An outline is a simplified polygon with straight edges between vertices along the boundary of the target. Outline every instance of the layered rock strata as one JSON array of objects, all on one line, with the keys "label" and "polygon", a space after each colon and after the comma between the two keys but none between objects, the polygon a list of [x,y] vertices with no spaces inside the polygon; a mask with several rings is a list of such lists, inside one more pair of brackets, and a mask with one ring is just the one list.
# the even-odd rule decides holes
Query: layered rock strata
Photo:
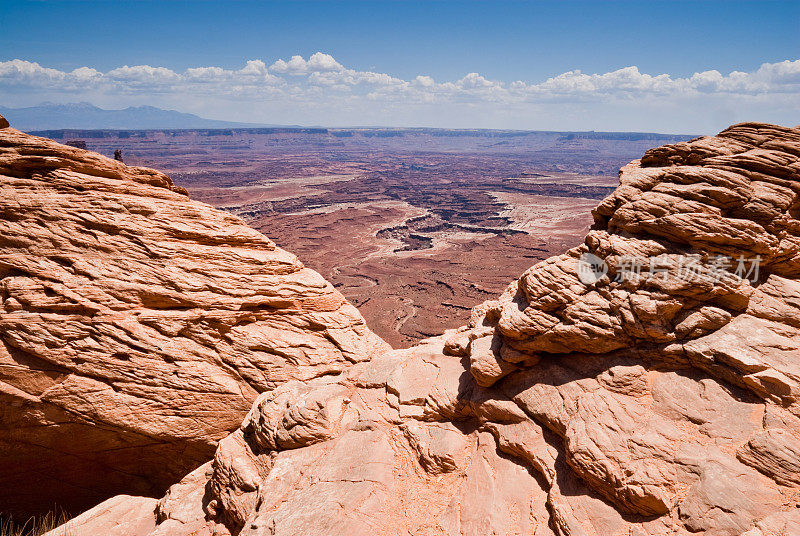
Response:
[{"label": "layered rock strata", "polygon": [[338,372],[389,348],[367,329],[360,314],[324,279],[237,218],[190,199],[167,176],[153,170],[128,166],[93,153],[3,127],[0,131],[0,483],[0,509],[22,515],[58,504],[69,509],[88,507],[115,493],[162,494],[175,480],[213,455],[217,442],[238,427],[257,395],[290,380],[304,381]]},{"label": "layered rock strata", "polygon": [[797,534],[800,523],[800,385],[800,130],[755,123],[736,125],[714,136],[654,149],[621,170],[619,188],[594,210],[595,224],[584,245],[531,267],[497,299],[475,307],[469,325],[404,350],[378,352],[327,374],[266,385],[237,430],[220,441],[214,456],[175,484],[159,501],[138,496],[113,498],[52,533],[158,536],[368,534],[460,535],[515,534],[589,536],[655,535],[760,536]]}]

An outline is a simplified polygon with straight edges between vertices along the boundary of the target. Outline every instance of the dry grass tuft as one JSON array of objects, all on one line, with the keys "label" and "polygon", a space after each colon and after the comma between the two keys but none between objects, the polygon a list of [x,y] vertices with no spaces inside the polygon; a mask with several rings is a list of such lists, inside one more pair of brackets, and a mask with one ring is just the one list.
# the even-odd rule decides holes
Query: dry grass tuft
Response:
[{"label": "dry grass tuft", "polygon": [[[70,516],[60,509],[56,509],[41,516],[32,517],[23,522],[16,522],[12,517],[0,516],[0,536],[39,536],[52,530],[69,521]],[[68,529],[63,536],[70,536]]]}]

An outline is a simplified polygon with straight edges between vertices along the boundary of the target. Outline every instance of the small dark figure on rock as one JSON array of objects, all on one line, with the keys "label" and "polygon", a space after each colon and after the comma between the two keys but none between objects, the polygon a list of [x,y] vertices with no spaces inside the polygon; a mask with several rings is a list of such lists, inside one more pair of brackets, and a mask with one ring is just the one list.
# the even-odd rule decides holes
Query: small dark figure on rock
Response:
[{"label": "small dark figure on rock", "polygon": [[114,158],[116,161],[123,162],[122,152],[120,149],[116,149],[114,153]]}]

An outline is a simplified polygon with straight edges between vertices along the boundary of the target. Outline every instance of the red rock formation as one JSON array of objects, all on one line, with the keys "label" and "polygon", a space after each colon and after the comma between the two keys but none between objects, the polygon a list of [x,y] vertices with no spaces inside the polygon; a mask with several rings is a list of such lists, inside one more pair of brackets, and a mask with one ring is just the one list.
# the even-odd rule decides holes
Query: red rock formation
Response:
[{"label": "red rock formation", "polygon": [[172,482],[213,455],[217,441],[238,427],[259,392],[272,389],[288,380],[304,380],[335,373],[388,347],[366,328],[360,314],[324,279],[237,218],[190,199],[164,175],[153,170],[131,167],[99,155],[5,128],[0,130],[0,477],[0,508],[22,515],[58,504],[70,509],[86,508],[115,493],[162,494]]},{"label": "red rock formation", "polygon": [[[159,500],[129,496],[110,499],[53,533],[170,536],[206,535],[517,534],[586,536],[703,534],[709,536],[795,534],[800,523],[800,404],[800,255],[800,130],[761,124],[735,125],[719,135],[656,149],[622,169],[620,187],[595,210],[596,224],[581,247],[533,266],[498,299],[475,307],[470,324],[406,350],[360,353],[327,374],[308,374],[288,359],[271,369],[284,380],[265,383],[240,428],[220,441],[213,458],[187,475]],[[719,256],[761,257],[759,277],[739,277]],[[578,259],[589,252],[608,264],[608,273],[591,282],[579,277]],[[48,258],[25,241],[18,246],[30,266]],[[169,295],[180,301],[198,290],[182,286]],[[109,262],[120,253],[98,251],[94,263]],[[358,348],[377,347],[364,330]],[[640,270],[625,271],[630,259],[644,259]],[[190,238],[181,235],[171,244],[175,251]],[[176,261],[169,255],[159,258],[165,267]],[[202,220],[224,217],[209,210]],[[77,188],[85,178],[77,176],[69,184]],[[178,194],[168,202],[190,202]],[[309,336],[301,325],[294,335]],[[95,322],[89,314],[79,325]],[[282,338],[282,326],[270,332]],[[73,205],[87,194],[74,194]]]}]

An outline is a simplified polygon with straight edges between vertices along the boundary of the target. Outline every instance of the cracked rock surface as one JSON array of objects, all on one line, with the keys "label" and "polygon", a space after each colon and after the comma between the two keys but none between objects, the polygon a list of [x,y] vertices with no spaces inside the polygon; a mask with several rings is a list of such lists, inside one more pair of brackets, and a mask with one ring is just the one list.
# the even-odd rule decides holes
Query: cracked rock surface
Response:
[{"label": "cracked rock surface", "polygon": [[[800,530],[800,218],[800,130],[762,124],[740,124],[714,136],[654,149],[621,170],[619,188],[593,211],[596,223],[582,246],[532,266],[497,299],[474,307],[470,324],[404,350],[385,350],[353,319],[355,351],[327,354],[337,368],[323,373],[302,361],[284,359],[261,384],[244,377],[233,381],[260,392],[238,428],[220,440],[215,452],[173,485],[161,500],[130,496],[111,498],[53,533],[159,536],[411,534],[415,535],[724,536],[797,535]],[[587,252],[607,263],[608,273],[588,283],[579,278],[578,261]],[[744,277],[720,258],[759,258],[759,273]],[[281,327],[252,326],[245,341],[287,338]],[[641,270],[626,272],[631,257],[644,259]],[[178,288],[174,300],[190,299],[195,291]],[[45,263],[46,255],[30,253],[28,264]],[[244,346],[241,359],[251,360],[257,346]],[[294,323],[294,336],[305,336],[306,327]],[[219,360],[227,359],[231,346],[219,350]],[[206,219],[227,217],[208,209]],[[96,252],[110,263],[114,253]],[[201,330],[190,321],[189,333]]]},{"label": "cracked rock surface", "polygon": [[71,509],[88,507],[115,493],[159,495],[180,477],[213,455],[217,442],[239,426],[259,392],[270,390],[289,380],[305,380],[336,373],[389,347],[367,329],[360,314],[324,279],[237,218],[190,199],[167,176],[149,169],[130,167],[93,153],[5,128],[0,129],[0,484],[0,509],[23,515],[58,504]]}]

